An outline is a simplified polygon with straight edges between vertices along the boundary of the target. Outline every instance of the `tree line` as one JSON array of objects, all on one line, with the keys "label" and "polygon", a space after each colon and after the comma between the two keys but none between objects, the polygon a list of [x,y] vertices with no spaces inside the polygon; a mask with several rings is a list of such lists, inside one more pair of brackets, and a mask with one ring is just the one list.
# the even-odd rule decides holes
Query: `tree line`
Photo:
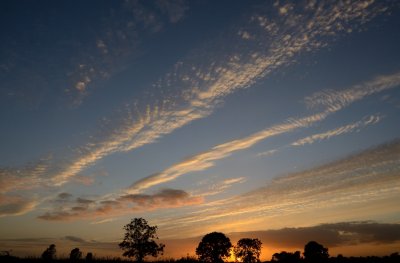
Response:
[{"label": "tree line", "polygon": [[[166,260],[157,262],[183,262],[223,263],[233,255],[236,262],[251,263],[260,262],[262,243],[258,238],[243,238],[239,240],[236,245],[232,245],[231,241],[224,233],[218,232],[213,232],[205,235],[197,246],[196,251],[197,258],[193,257],[188,257],[177,260]],[[123,251],[122,255],[139,263],[144,262],[144,259],[149,256],[156,257],[163,254],[165,245],[157,242],[157,226],[150,226],[146,220],[142,218],[133,218],[131,222],[124,226],[125,233],[122,242],[118,245]],[[394,253],[389,256],[381,258],[375,257],[358,257],[346,258],[340,255],[337,257],[330,257],[327,248],[315,241],[310,241],[304,246],[303,257],[300,251],[290,252],[283,251],[272,255],[271,262],[284,263],[351,263],[355,262],[366,263],[385,263],[400,262],[400,257],[399,253]],[[56,245],[52,244],[41,254],[41,261],[50,262],[56,260]],[[69,262],[78,262],[83,260],[83,254],[78,247],[71,250],[69,257]],[[0,256],[0,262],[17,262],[18,258],[12,257],[8,251]],[[86,262],[90,262],[95,261],[93,253],[87,252],[85,259]],[[112,261],[121,261],[119,258]],[[95,262],[100,262],[98,258]]]},{"label": "tree line", "polygon": [[[222,263],[231,256],[232,252],[237,262],[251,263],[260,262],[262,243],[259,239],[245,238],[240,239],[234,247],[230,240],[225,234],[218,232],[212,232],[204,236],[196,249],[196,254],[200,262],[209,263]],[[155,257],[163,252],[165,245],[156,243],[157,236],[156,234],[157,226],[149,226],[146,220],[142,218],[134,218],[130,223],[124,226],[125,231],[124,239],[119,245],[122,250],[124,250],[123,256],[132,257],[138,262],[142,262],[146,256],[151,256]],[[329,258],[328,249],[315,241],[311,241],[305,245],[304,252],[304,260],[308,263],[323,263]],[[276,262],[296,263],[301,261],[300,252],[298,251],[293,253],[283,252],[274,254],[271,261]]]},{"label": "tree line", "polygon": [[[225,234],[218,232],[213,232],[205,235],[197,246],[196,251],[197,258],[186,258],[186,261],[196,261],[207,263],[222,263],[233,254],[236,262],[253,263],[260,262],[262,243],[258,238],[241,238],[234,247],[229,239]],[[135,261],[141,263],[146,256],[150,256],[157,257],[160,253],[162,256],[165,245],[156,243],[158,237],[156,233],[158,226],[149,226],[146,220],[142,218],[133,218],[130,223],[124,226],[125,233],[123,241],[118,245],[123,251],[123,256],[130,258],[134,258]],[[330,258],[327,248],[315,241],[310,241],[305,245],[302,257],[300,251],[291,252],[281,251],[283,252],[273,254],[271,262],[288,263],[321,263],[332,262],[337,263],[356,262],[355,257],[350,260],[340,255],[335,258]],[[383,258],[383,261],[376,257],[372,258],[367,258],[367,261],[359,260],[357,262],[400,262],[400,257],[398,253],[394,253],[388,257]],[[183,257],[181,262],[186,262]]]}]

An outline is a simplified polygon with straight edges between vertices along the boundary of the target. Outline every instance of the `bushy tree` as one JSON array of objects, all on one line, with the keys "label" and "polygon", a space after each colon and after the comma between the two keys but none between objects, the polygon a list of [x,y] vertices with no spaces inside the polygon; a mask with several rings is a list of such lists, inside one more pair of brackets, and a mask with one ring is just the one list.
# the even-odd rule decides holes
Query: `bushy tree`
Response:
[{"label": "bushy tree", "polygon": [[247,263],[260,262],[259,258],[261,253],[261,247],[262,243],[259,239],[243,238],[237,242],[237,244],[234,249],[234,253],[236,260],[241,260],[239,261]]},{"label": "bushy tree", "polygon": [[88,252],[86,256],[86,261],[90,261],[88,262],[93,261],[93,253],[92,252]]},{"label": "bushy tree", "polygon": [[319,263],[324,262],[329,258],[328,249],[329,248],[326,248],[322,245],[314,241],[310,241],[310,242],[306,244],[304,248],[304,252],[303,252],[306,262],[313,263]]},{"label": "bushy tree", "polygon": [[301,261],[300,252],[301,251],[297,251],[293,253],[284,251],[283,251],[279,253],[274,253],[272,257],[272,262],[291,263],[298,263]]},{"label": "bushy tree", "polygon": [[130,223],[124,226],[125,233],[123,241],[119,245],[120,249],[124,250],[123,256],[128,257],[133,257],[138,262],[143,262],[143,260],[146,256],[150,256],[157,257],[158,254],[162,254],[165,246],[164,244],[157,244],[155,240],[159,238],[156,233],[157,229],[157,226],[149,226],[146,220],[142,218],[133,218]]},{"label": "bushy tree", "polygon": [[212,232],[204,236],[196,249],[196,253],[200,261],[210,263],[216,263],[223,262],[223,258],[230,256],[230,250],[232,246],[229,238],[222,233],[218,232]]},{"label": "bushy tree", "polygon": [[71,250],[70,255],[70,260],[72,261],[76,261],[80,259],[81,259],[82,255],[82,253],[79,248],[75,248]]},{"label": "bushy tree", "polygon": [[51,244],[42,254],[42,259],[47,260],[52,260],[56,258],[56,246],[55,244]]}]

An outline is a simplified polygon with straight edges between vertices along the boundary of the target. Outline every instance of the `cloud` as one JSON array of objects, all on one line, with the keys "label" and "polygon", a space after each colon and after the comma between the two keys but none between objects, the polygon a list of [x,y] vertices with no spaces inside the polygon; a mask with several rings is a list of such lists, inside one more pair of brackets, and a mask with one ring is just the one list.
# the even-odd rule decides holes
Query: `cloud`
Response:
[{"label": "cloud", "polygon": [[[188,173],[201,171],[214,166],[216,161],[228,157],[236,151],[247,149],[260,142],[268,138],[290,132],[300,128],[305,128],[310,126],[325,119],[330,115],[347,107],[351,104],[368,96],[389,89],[400,86],[400,72],[391,75],[379,76],[371,80],[342,91],[338,91],[334,93],[329,92],[329,96],[321,96],[320,93],[306,98],[307,103],[313,98],[326,107],[324,111],[315,114],[300,118],[289,118],[284,122],[265,129],[243,138],[231,141],[215,146],[209,150],[193,156],[175,164],[162,171],[139,180],[132,184],[127,190],[129,193],[135,193],[162,183],[174,180],[183,175]],[[354,125],[359,126],[372,124],[379,121],[379,117],[372,117],[369,119]],[[323,138],[327,138],[335,133],[346,132],[338,130],[331,134],[319,135],[313,139],[315,140]],[[347,132],[352,129],[349,125]],[[296,142],[300,144],[306,142]]]},{"label": "cloud", "polygon": [[90,176],[83,176],[75,175],[72,179],[72,181],[77,182],[84,185],[88,186],[93,184],[95,182],[95,178],[92,176],[88,177]]},{"label": "cloud", "polygon": [[172,23],[176,23],[183,19],[185,15],[185,14],[189,8],[183,0],[172,1],[168,1],[158,0],[156,3],[157,7],[164,13],[168,15],[169,21]]},{"label": "cloud", "polygon": [[184,1],[175,1],[171,2],[159,1],[150,4],[143,1],[131,1],[129,0],[115,6],[109,16],[102,17],[102,22],[99,27],[90,28],[90,30],[95,31],[98,37],[88,43],[78,42],[79,49],[83,51],[71,59],[76,62],[72,71],[69,74],[71,85],[65,92],[70,96],[74,106],[79,106],[92,91],[95,90],[101,80],[107,79],[119,72],[125,69],[127,64],[132,63],[132,60],[140,54],[144,52],[142,45],[147,36],[155,34],[159,32],[167,25],[173,25],[183,18],[188,8]]},{"label": "cloud", "polygon": [[86,243],[87,241],[79,237],[73,236],[65,236],[64,239],[67,240],[80,243]]},{"label": "cloud", "polygon": [[101,224],[111,222],[115,220],[115,218],[108,218],[106,219],[105,219],[97,221],[92,222],[89,224]]},{"label": "cloud", "polygon": [[195,193],[199,193],[199,195],[204,197],[207,196],[215,195],[223,192],[230,188],[234,185],[236,184],[240,184],[246,182],[247,179],[244,177],[240,177],[236,178],[232,178],[223,180],[220,182],[213,184],[210,186],[209,186],[207,190],[199,190],[195,191]]},{"label": "cloud", "polygon": [[64,199],[62,200],[68,199],[72,197],[72,194],[64,192],[62,194],[61,192],[58,196],[59,199]]},{"label": "cloud", "polygon": [[128,193],[136,193],[153,186],[173,180],[187,173],[205,170],[215,165],[215,161],[225,158],[237,151],[246,149],[267,138],[295,130],[296,129],[309,126],[315,122],[323,120],[328,115],[327,113],[317,114],[295,120],[291,119],[285,123],[276,125],[267,129],[253,134],[247,137],[218,145],[209,150],[182,161],[170,167],[159,173],[151,175],[135,182],[127,190]]},{"label": "cloud", "polygon": [[13,216],[25,214],[35,208],[37,204],[37,201],[35,200],[25,198],[19,195],[4,195],[0,194],[0,217],[7,216]]},{"label": "cloud", "polygon": [[[94,143],[89,143],[80,149],[82,153],[74,159],[60,172],[54,177],[53,182],[57,185],[61,185],[81,171],[104,157],[117,152],[131,151],[147,144],[153,143],[163,136],[196,120],[209,116],[220,103],[224,97],[238,90],[247,88],[277,69],[294,62],[294,56],[303,52],[314,51],[324,46],[329,36],[336,36],[350,28],[354,29],[361,26],[386,10],[381,4],[377,3],[372,4],[367,1],[356,1],[341,5],[334,1],[327,1],[318,6],[305,5],[302,1],[296,8],[289,8],[285,6],[278,6],[278,11],[282,8],[288,11],[284,18],[263,14],[261,9],[257,15],[252,15],[247,24],[256,28],[251,44],[240,36],[234,34],[235,41],[240,44],[227,47],[221,55],[218,48],[213,48],[218,45],[227,46],[219,40],[201,50],[196,50],[195,55],[189,56],[175,65],[174,69],[153,86],[166,88],[177,87],[182,87],[178,94],[171,94],[160,98],[159,102],[145,107],[145,114],[141,113],[135,109],[136,113],[127,117],[121,125],[106,138]],[[127,8],[140,13],[136,17],[145,25],[151,26],[153,22],[138,6],[141,2],[127,2]],[[246,48],[241,45],[243,41]]]},{"label": "cloud", "polygon": [[[114,199],[102,200],[91,200],[79,198],[69,204],[62,207],[55,207],[49,211],[38,217],[39,219],[55,221],[60,221],[82,219],[96,219],[104,217],[124,215],[134,212],[141,211],[149,211],[159,209],[173,208],[196,205],[203,203],[203,198],[199,196],[193,196],[182,190],[172,189],[163,189],[153,194],[133,194],[116,196]],[[93,223],[94,224],[109,222],[107,218]]]},{"label": "cloud", "polygon": [[[196,120],[209,116],[221,103],[225,97],[239,90],[248,88],[277,69],[295,62],[295,56],[305,52],[315,51],[325,46],[331,36],[337,37],[349,29],[357,29],[378,15],[384,13],[383,4],[356,1],[343,5],[328,1],[323,3],[319,7],[300,4],[295,8],[276,6],[277,10],[285,9],[285,16],[270,16],[268,12],[261,9],[249,17],[244,27],[256,28],[249,39],[236,32],[246,32],[240,28],[221,40],[194,51],[186,58],[176,63],[173,69],[153,85],[155,89],[162,87],[169,91],[174,87],[180,87],[179,92],[161,96],[157,102],[152,101],[142,109],[136,104],[129,107],[126,114],[118,125],[112,122],[110,132],[105,133],[76,149],[76,154],[64,162],[53,163],[39,162],[38,166],[17,168],[0,168],[0,192],[5,193],[16,190],[48,186],[55,187],[60,186],[72,180],[79,180],[81,172],[106,157],[114,153],[131,151],[150,143],[154,143],[163,136]],[[372,89],[355,94],[338,94],[334,92],[316,95],[315,99],[324,103],[313,105],[313,98],[308,100],[308,105],[312,107],[325,106],[327,110],[302,118],[294,118],[241,139],[218,145],[211,149],[174,165],[159,173],[135,182],[128,190],[128,194],[136,194],[150,187],[173,180],[184,174],[203,170],[214,166],[217,161],[227,157],[237,151],[246,149],[267,138],[309,126],[324,119],[330,114],[368,95],[392,88],[399,83],[399,73],[375,79],[375,83],[368,83]],[[92,46],[82,51],[91,57],[94,52],[100,52],[99,60],[93,61],[83,59],[76,62],[76,69],[71,76],[73,98],[77,98],[77,105],[90,91],[90,87],[98,78],[107,78],[110,74],[106,67],[117,60],[132,57],[136,47],[136,32],[142,30],[157,32],[163,26],[152,8],[139,2],[126,1],[123,12],[136,12],[131,21],[127,21],[127,28],[121,31],[114,29],[120,20],[116,21],[93,41]],[[73,215],[87,207],[76,204],[74,211],[60,211],[59,218],[69,214]],[[171,22],[176,22],[179,12],[166,11]],[[225,46],[226,40],[232,38],[237,45]],[[336,96],[343,96],[329,104],[323,100],[328,100]],[[219,46],[225,47],[224,52],[220,52]],[[102,210],[112,209],[111,205]],[[49,219],[53,213],[47,213]]]},{"label": "cloud", "polygon": [[159,208],[174,207],[178,207],[202,203],[203,199],[200,197],[192,197],[186,192],[182,190],[170,189],[164,189],[159,192],[155,194],[151,195],[145,194],[135,194],[123,195],[117,200],[124,203],[134,204],[142,209],[148,209],[150,210]]},{"label": "cloud", "polygon": [[[301,146],[329,139],[333,137],[352,132],[358,132],[361,128],[378,123],[384,118],[380,115],[372,115],[365,117],[359,121],[346,125],[337,128],[321,133],[312,135],[298,140],[290,144],[290,146]],[[283,149],[289,147],[286,144],[285,146],[275,149],[270,150],[256,154],[260,157],[265,157],[270,156]]]},{"label": "cloud", "polygon": [[222,185],[226,186],[230,186],[234,184],[241,183],[245,182],[246,180],[246,178],[244,177],[237,177],[239,178],[235,178],[227,179],[223,181],[222,180]]},{"label": "cloud", "polygon": [[[346,256],[369,256],[373,255],[378,256],[383,256],[392,253],[391,248],[395,251],[399,243],[399,236],[400,224],[380,223],[372,221],[344,221],[336,223],[326,223],[304,227],[269,229],[256,231],[238,232],[225,232],[233,244],[242,238],[257,238],[261,240],[262,244],[262,249],[261,260],[270,260],[273,253],[283,251],[303,251],[304,247],[309,241],[314,240],[328,248],[331,256],[334,256],[340,253]],[[195,237],[161,240],[168,246],[168,256],[172,256],[176,258],[183,257],[188,253],[194,253],[196,248],[202,237],[207,231]]]},{"label": "cloud", "polygon": [[271,150],[270,150],[263,152],[257,154],[257,156],[263,156],[265,157],[270,156],[274,154],[280,150],[278,149],[273,149]]},{"label": "cloud", "polygon": [[26,190],[34,188],[38,186],[46,183],[46,173],[50,166],[51,157],[47,157],[49,158],[44,158],[35,163],[31,163],[26,165],[22,167],[0,167],[0,193],[5,193],[16,190]]},{"label": "cloud", "polygon": [[355,131],[358,131],[359,129],[369,125],[372,125],[378,123],[382,118],[382,116],[378,115],[371,115],[371,116],[364,118],[364,119],[351,124],[346,125],[323,133],[316,134],[300,139],[296,141],[291,144],[293,146],[301,146],[307,144],[311,144],[317,141],[319,141],[329,139],[332,137],[337,136]]},{"label": "cloud", "polygon": [[45,214],[38,216],[38,219],[48,220],[50,221],[67,220],[71,219],[73,216],[77,216],[79,215],[75,213],[75,214],[70,213],[66,212],[58,211],[56,212],[50,213],[52,212],[46,212]]},{"label": "cloud", "polygon": [[83,204],[86,205],[94,203],[94,201],[92,200],[81,198],[77,198],[76,202],[79,204]]},{"label": "cloud", "polygon": [[384,75],[377,77],[372,81],[365,83],[357,85],[349,89],[340,91],[328,90],[321,91],[314,94],[306,98],[305,100],[307,104],[310,108],[315,108],[319,106],[332,110],[336,110],[337,108],[344,107],[356,101],[363,99],[363,98],[386,90],[390,88],[395,87],[399,85],[400,75],[397,73],[389,75]]},{"label": "cloud", "polygon": [[265,245],[271,246],[292,247],[297,248],[302,247],[311,240],[315,240],[327,247],[333,247],[367,243],[380,244],[388,244],[398,242],[400,241],[400,224],[380,223],[369,221],[362,221],[360,222],[356,221],[354,222],[344,222],[318,225],[309,227],[289,228],[274,230],[259,231],[244,233],[231,233],[229,236],[233,238],[245,236],[256,237],[262,240]]},{"label": "cloud", "polygon": [[[400,141],[395,141],[359,153],[337,161],[308,170],[275,178],[266,185],[245,194],[203,204],[195,211],[184,216],[174,216],[166,218],[159,225],[190,236],[194,236],[193,223],[197,226],[196,231],[210,231],[209,226],[219,227],[221,231],[228,231],[236,225],[242,222],[241,229],[248,229],[255,225],[279,225],[282,219],[286,225],[295,222],[296,225],[309,224],[309,220],[316,222],[319,216],[323,218],[336,218],[343,220],[346,216],[354,214],[356,210],[364,213],[366,218],[373,218],[379,212],[384,213],[385,209],[380,202],[393,202],[399,198],[400,182],[399,178],[400,164]],[[224,225],[217,224],[224,218]],[[371,208],[373,203],[377,204],[375,208]],[[255,221],[249,225],[248,220]],[[174,232],[169,234],[174,237]],[[337,214],[340,209],[341,213]]]}]

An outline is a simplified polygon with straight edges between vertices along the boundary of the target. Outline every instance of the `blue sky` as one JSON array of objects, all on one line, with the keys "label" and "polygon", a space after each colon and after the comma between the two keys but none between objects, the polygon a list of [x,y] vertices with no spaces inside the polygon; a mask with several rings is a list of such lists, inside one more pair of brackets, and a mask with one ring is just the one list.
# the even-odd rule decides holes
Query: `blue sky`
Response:
[{"label": "blue sky", "polygon": [[[37,253],[46,242],[58,242],[66,252],[70,241],[100,253],[119,253],[115,244],[122,236],[122,226],[134,217],[142,217],[159,226],[159,237],[167,241],[166,254],[176,256],[192,253],[197,238],[211,231],[230,232],[233,238],[259,231],[265,246],[280,249],[300,249],[305,244],[270,240],[267,235],[285,228],[315,233],[315,240],[327,229],[337,233],[337,240],[325,240],[334,250],[365,255],[374,245],[376,254],[386,253],[398,245],[399,239],[376,240],[375,230],[381,225],[399,232],[400,212],[396,201],[399,197],[400,61],[399,5],[394,1],[87,1],[37,1],[6,1],[1,4],[2,34],[0,64],[1,95],[0,208],[1,248],[18,247],[15,252],[24,255]],[[185,248],[177,248],[178,239],[191,240]],[[344,231],[352,233],[352,243],[339,235]],[[273,251],[267,251],[263,257],[268,258]]]}]

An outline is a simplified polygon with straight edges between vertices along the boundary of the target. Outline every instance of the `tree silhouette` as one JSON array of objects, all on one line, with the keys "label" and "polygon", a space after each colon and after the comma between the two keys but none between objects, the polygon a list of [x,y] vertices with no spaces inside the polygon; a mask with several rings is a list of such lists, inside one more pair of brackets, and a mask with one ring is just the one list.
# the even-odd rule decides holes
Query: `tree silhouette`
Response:
[{"label": "tree silhouette", "polygon": [[42,259],[47,260],[52,260],[56,258],[56,246],[55,244],[51,244],[42,254]]},{"label": "tree silhouette", "polygon": [[86,261],[93,261],[93,254],[90,252],[88,252],[86,256]]},{"label": "tree silhouette", "polygon": [[149,255],[155,257],[159,254],[162,254],[165,246],[164,244],[158,244],[154,241],[158,238],[156,234],[157,226],[149,226],[146,220],[142,218],[133,218],[130,223],[124,226],[125,233],[123,241],[119,245],[120,249],[124,250],[123,256],[128,257],[134,257],[137,262],[143,262],[144,257]]},{"label": "tree silhouette", "polygon": [[80,259],[81,259],[82,255],[82,253],[79,248],[75,248],[71,250],[70,255],[70,260],[72,261],[76,261]]},{"label": "tree silhouette", "polygon": [[324,262],[329,258],[328,249],[329,248],[322,247],[324,246],[314,241],[311,241],[305,245],[304,249],[304,253],[305,261],[311,263],[319,263]]},{"label": "tree silhouette", "polygon": [[232,246],[229,238],[222,233],[218,232],[212,232],[204,236],[196,249],[196,253],[200,261],[205,262],[216,263],[223,262],[222,258],[230,256],[230,250]]},{"label": "tree silhouette", "polygon": [[293,253],[284,251],[283,251],[279,253],[274,253],[271,261],[275,262],[290,263],[299,263],[301,260],[300,255],[300,251],[297,251]]},{"label": "tree silhouette", "polygon": [[237,244],[234,249],[234,253],[235,257],[238,261],[239,258],[242,262],[249,263],[258,262],[261,260],[259,259],[261,252],[261,247],[262,243],[259,239],[243,238],[237,242]]}]

